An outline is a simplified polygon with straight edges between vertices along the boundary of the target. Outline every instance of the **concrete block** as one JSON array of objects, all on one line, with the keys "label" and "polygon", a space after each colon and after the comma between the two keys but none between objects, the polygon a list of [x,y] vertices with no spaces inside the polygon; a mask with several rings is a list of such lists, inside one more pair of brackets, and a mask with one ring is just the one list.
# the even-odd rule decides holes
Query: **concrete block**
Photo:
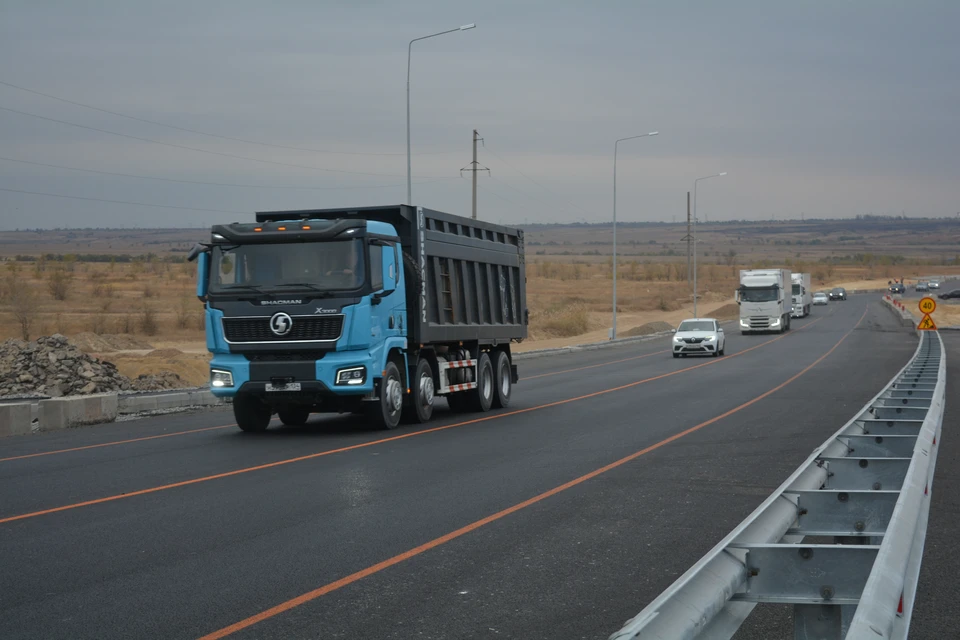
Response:
[{"label": "concrete block", "polygon": [[175,392],[177,393],[164,394],[158,397],[158,408],[167,408],[165,409],[179,408],[191,406],[195,403],[191,402],[190,392]]},{"label": "concrete block", "polygon": [[39,401],[39,422],[40,430],[46,431],[64,429],[84,425],[111,422],[116,419],[119,407],[118,394],[114,393],[108,393],[85,396],[77,396],[56,398]]},{"label": "concrete block", "polygon": [[191,399],[191,403],[200,406],[214,406],[223,404],[223,400],[214,396],[210,390],[198,390],[190,392]]},{"label": "concrete block", "polygon": [[156,396],[123,396],[120,398],[119,409],[121,414],[130,414],[157,410]]},{"label": "concrete block", "polygon": [[174,409],[187,407],[214,406],[225,404],[224,400],[216,397],[207,389],[196,389],[185,391],[173,391],[144,396],[125,395],[120,398],[120,414],[132,414]]},{"label": "concrete block", "polygon": [[27,434],[31,432],[32,412],[32,403],[28,402],[22,403],[0,404],[0,437],[6,436]]}]

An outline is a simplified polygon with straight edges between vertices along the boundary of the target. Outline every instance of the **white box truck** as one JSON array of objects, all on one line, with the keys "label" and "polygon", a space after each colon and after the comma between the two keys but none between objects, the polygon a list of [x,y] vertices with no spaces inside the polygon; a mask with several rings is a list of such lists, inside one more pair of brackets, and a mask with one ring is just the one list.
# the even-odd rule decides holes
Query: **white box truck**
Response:
[{"label": "white box truck", "polygon": [[765,269],[761,270],[740,270],[740,286],[735,297],[740,307],[740,328],[742,333],[775,331],[782,333],[790,328],[790,320],[792,308],[792,279],[790,269]]},{"label": "white box truck", "polygon": [[811,273],[792,273],[792,317],[796,317],[801,318],[807,316],[810,312],[812,304],[811,277]]}]

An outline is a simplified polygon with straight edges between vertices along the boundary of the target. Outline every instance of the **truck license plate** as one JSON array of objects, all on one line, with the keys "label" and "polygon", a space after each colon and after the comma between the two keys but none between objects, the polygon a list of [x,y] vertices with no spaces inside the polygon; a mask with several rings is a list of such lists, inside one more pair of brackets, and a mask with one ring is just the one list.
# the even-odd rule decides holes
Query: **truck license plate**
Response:
[{"label": "truck license plate", "polygon": [[301,391],[301,384],[298,382],[293,382],[291,383],[282,383],[278,384],[268,383],[265,384],[265,391],[268,392],[295,391]]}]

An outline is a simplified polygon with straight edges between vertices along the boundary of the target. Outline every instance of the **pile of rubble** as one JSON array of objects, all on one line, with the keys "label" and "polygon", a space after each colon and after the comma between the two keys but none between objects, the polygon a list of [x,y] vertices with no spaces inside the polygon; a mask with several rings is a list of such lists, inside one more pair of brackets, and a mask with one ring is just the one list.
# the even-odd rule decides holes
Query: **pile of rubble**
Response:
[{"label": "pile of rubble", "polygon": [[115,365],[90,356],[71,344],[64,335],[56,334],[48,337],[42,337],[33,342],[11,339],[0,343],[0,396],[44,395],[54,397],[124,390],[132,389],[131,381],[117,371]]},{"label": "pile of rubble", "polygon": [[161,371],[154,374],[141,374],[131,382],[131,389],[139,391],[150,391],[172,389],[179,389],[191,386],[177,374],[169,371]]}]

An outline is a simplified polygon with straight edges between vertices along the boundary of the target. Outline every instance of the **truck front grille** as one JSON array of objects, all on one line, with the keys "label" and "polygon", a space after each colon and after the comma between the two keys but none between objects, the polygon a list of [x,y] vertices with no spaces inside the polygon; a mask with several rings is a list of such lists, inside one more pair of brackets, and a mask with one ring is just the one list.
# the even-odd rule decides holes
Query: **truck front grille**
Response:
[{"label": "truck front grille", "polygon": [[770,322],[769,318],[764,316],[765,317],[751,317],[749,323],[750,321],[750,328],[769,328],[769,324]]},{"label": "truck front grille", "polygon": [[330,316],[293,316],[290,331],[283,335],[276,335],[270,328],[270,317],[261,317],[223,318],[222,323],[225,339],[228,343],[310,342],[338,340],[342,331],[343,315],[332,315]]}]

